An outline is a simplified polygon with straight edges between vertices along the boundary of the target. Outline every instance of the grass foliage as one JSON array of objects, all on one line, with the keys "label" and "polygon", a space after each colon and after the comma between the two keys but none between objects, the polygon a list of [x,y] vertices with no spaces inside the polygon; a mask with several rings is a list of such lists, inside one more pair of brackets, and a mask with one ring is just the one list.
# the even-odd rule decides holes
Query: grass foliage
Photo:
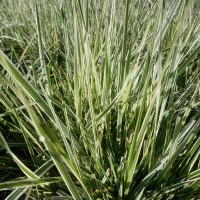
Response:
[{"label": "grass foliage", "polygon": [[11,200],[24,199],[89,199],[140,200],[153,199],[157,200],[198,199],[200,184],[200,84],[200,17],[197,11],[198,7],[198,1],[192,0],[128,0],[124,1],[116,0],[72,0],[1,0],[0,7],[0,139],[0,191],[1,199]]}]

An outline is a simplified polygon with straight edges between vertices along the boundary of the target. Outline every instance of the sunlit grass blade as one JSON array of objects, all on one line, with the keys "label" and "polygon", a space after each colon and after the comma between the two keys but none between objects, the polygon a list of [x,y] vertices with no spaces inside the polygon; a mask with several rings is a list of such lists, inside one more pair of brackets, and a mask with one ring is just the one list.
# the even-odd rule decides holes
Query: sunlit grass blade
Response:
[{"label": "sunlit grass blade", "polygon": [[1,183],[0,184],[0,190],[11,190],[15,188],[19,188],[35,186],[46,185],[53,183],[62,181],[62,178],[60,177],[53,177],[51,178],[44,178],[34,179],[22,180],[12,181]]}]

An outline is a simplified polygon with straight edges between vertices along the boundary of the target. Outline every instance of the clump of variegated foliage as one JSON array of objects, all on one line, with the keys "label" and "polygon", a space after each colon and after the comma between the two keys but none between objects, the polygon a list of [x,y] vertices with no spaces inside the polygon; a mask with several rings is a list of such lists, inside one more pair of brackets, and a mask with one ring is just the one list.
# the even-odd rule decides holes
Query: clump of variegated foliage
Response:
[{"label": "clump of variegated foliage", "polygon": [[95,0],[2,0],[0,4],[0,163],[0,193],[1,199],[11,200],[24,199],[85,199],[94,200],[98,199],[129,200],[161,200],[178,199],[190,200],[199,198],[200,189],[200,86],[200,34],[200,20],[198,12],[198,0]]}]

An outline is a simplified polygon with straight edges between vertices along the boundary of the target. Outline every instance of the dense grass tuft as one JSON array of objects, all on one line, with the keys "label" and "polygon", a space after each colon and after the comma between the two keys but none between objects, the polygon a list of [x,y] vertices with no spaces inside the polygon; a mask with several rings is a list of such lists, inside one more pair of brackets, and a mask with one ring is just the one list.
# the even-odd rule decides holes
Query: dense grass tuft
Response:
[{"label": "dense grass tuft", "polygon": [[78,199],[149,200],[194,200],[200,198],[200,101],[200,35],[200,20],[198,10],[199,4],[197,0],[128,0],[124,1],[116,0],[72,0],[2,0],[0,4],[0,141],[0,198],[8,200],[27,199]]}]

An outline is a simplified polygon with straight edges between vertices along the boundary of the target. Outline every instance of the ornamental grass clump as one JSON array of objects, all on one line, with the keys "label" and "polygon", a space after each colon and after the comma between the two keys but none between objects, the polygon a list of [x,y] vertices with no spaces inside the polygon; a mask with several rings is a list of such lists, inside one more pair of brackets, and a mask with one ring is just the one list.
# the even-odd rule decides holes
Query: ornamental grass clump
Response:
[{"label": "ornamental grass clump", "polygon": [[83,0],[40,0],[1,0],[0,9],[0,129],[0,197],[7,200],[28,199],[82,199],[93,200],[97,199],[118,200],[171,200],[181,199],[190,200],[200,198],[200,101],[200,65],[200,20],[198,11],[199,5],[198,0],[168,0],[136,1],[105,0],[101,1]]}]

